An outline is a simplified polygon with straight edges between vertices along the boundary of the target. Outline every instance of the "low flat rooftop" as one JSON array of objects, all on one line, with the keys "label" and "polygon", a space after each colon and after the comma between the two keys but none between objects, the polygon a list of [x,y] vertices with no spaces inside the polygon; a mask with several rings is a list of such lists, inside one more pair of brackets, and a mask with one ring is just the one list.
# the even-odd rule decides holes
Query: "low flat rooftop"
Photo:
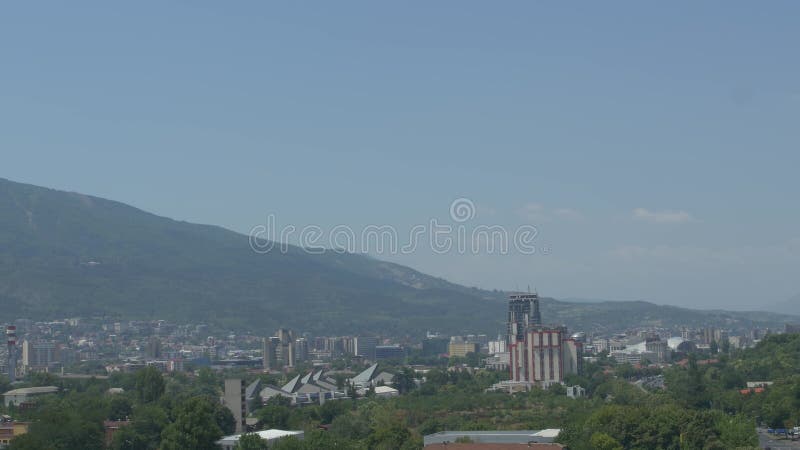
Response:
[{"label": "low flat rooftop", "polygon": [[55,386],[43,386],[39,387],[20,388],[5,392],[3,395],[5,396],[20,395],[26,395],[45,394],[58,392],[59,388]]},{"label": "low flat rooftop", "polygon": [[[271,429],[267,430],[253,432],[263,439],[268,440],[272,440],[292,436],[301,436],[305,433],[301,431],[289,431],[277,429]],[[238,441],[243,434],[237,434],[235,435],[226,436],[220,439],[217,443],[233,443]]]},{"label": "low flat rooftop", "polygon": [[515,443],[526,444],[530,442],[539,443],[551,443],[558,435],[561,429],[546,429],[542,430],[518,430],[508,431],[504,430],[486,431],[444,431],[424,436],[424,445],[437,444],[448,442],[452,443],[457,439],[463,437],[467,437],[472,441],[476,443],[482,443],[513,444]]}]

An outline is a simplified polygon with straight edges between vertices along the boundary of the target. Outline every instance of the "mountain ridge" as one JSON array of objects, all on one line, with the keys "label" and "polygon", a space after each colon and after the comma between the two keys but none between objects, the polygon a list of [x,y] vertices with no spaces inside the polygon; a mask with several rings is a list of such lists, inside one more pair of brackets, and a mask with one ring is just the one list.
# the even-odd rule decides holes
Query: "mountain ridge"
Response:
[{"label": "mountain ridge", "polygon": [[[250,248],[249,237],[214,225],[202,225],[162,217],[123,203],[83,194],[33,186],[0,178],[0,300],[4,304],[3,316],[60,317],[79,315],[104,315],[128,318],[158,318],[200,322],[214,322],[221,326],[268,332],[281,325],[315,333],[369,333],[403,335],[431,329],[454,333],[499,331],[505,327],[505,293],[462,286],[404,266],[363,255],[327,251],[316,256],[290,245],[287,252],[257,253]],[[718,316],[740,323],[778,323],[780,316],[760,313],[748,318],[748,314],[725,312],[711,313],[643,302],[607,302],[573,303],[543,298],[543,315],[574,329],[590,326],[611,327],[598,322],[599,317],[615,324],[624,309],[635,311],[645,323],[659,323],[654,312],[692,323],[694,315],[708,322]]]}]

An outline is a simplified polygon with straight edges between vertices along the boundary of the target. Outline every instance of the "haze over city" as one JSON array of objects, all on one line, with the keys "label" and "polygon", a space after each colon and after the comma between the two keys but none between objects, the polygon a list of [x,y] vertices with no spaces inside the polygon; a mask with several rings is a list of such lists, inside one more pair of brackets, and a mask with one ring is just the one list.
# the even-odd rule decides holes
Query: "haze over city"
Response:
[{"label": "haze over city", "polygon": [[800,130],[800,3],[786,0],[767,2],[534,2],[530,1],[336,2],[144,2],[14,2],[0,8],[0,285],[0,450],[753,450],[800,450],[800,211],[797,207]]},{"label": "haze over city", "polygon": [[0,77],[0,143],[3,149],[2,178],[109,198],[178,220],[219,225],[245,234],[273,213],[279,225],[361,228],[388,223],[403,233],[434,218],[449,221],[449,207],[456,198],[469,198],[478,210],[469,225],[537,226],[536,244],[549,250],[532,255],[435,253],[424,247],[412,253],[375,255],[463,285],[505,290],[535,288],[551,297],[649,301],[698,308],[760,309],[800,294],[796,273],[800,263],[796,170],[800,97],[797,20],[800,5],[787,1],[770,10],[754,3],[656,5],[631,2],[614,9],[602,4],[485,3],[443,2],[412,8],[362,3],[225,5],[209,3],[112,5],[100,3],[79,9],[70,4],[8,4],[0,17],[0,38],[4,43]]}]

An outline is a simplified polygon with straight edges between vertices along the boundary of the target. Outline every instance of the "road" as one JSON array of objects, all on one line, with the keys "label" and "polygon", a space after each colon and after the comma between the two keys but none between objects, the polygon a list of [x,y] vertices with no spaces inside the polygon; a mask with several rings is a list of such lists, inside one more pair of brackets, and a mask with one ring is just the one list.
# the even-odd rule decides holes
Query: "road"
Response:
[{"label": "road", "polygon": [[759,438],[759,445],[761,449],[782,450],[796,450],[800,449],[800,440],[795,441],[779,438],[777,436],[768,434],[765,428],[758,428],[757,431]]}]

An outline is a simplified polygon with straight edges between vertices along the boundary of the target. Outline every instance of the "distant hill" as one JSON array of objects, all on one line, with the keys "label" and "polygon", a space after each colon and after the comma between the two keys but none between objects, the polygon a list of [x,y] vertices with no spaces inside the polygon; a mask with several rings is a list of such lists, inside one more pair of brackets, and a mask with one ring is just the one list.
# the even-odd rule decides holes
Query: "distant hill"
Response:
[{"label": "distant hill", "polygon": [[562,301],[572,303],[600,303],[612,301],[613,300],[601,299],[578,298],[569,297],[571,298],[565,298],[559,299]]},{"label": "distant hill", "polygon": [[551,321],[567,324],[574,330],[591,330],[610,333],[636,326],[645,326],[672,329],[679,326],[698,328],[709,326],[739,331],[747,330],[755,327],[760,328],[783,329],[785,322],[800,320],[797,316],[767,312],[750,312],[715,310],[695,310],[673,306],[659,305],[643,301],[605,301],[593,303],[573,303],[544,300],[542,304],[542,314],[544,318],[552,317]]},{"label": "distant hill", "polygon": [[286,253],[257,254],[251,250],[248,237],[219,227],[180,222],[151,214],[124,204],[82,194],[63,192],[0,179],[0,300],[4,306],[0,316],[59,317],[73,315],[106,315],[143,318],[166,318],[187,321],[210,321],[224,325],[272,331],[279,325],[294,326],[313,331],[344,332],[356,330],[396,333],[409,329],[439,328],[444,324],[466,329],[485,325],[487,315],[474,315],[474,311],[490,312],[502,295],[462,287],[402,266],[359,255],[330,252],[313,256],[294,246]]},{"label": "distant hill", "polygon": [[[160,217],[115,201],[7,181],[0,178],[0,313],[0,322],[22,317],[45,319],[82,315],[145,319],[161,318],[187,322],[206,322],[229,328],[244,328],[267,334],[280,325],[317,333],[376,333],[390,335],[416,334],[428,329],[452,333],[469,331],[495,333],[505,328],[505,294],[460,286],[402,266],[359,255],[330,252],[312,255],[292,246],[286,255],[277,251],[260,255],[251,250],[248,237],[219,227],[182,222]],[[545,320],[568,324],[573,330],[594,327],[616,328],[639,323],[668,325],[676,323],[782,324],[782,315],[763,313],[702,312],[638,302],[571,303],[545,299],[542,306]]]},{"label": "distant hill", "polygon": [[796,315],[800,314],[800,293],[782,302],[766,306],[764,309],[768,311],[779,313],[793,314]]}]

